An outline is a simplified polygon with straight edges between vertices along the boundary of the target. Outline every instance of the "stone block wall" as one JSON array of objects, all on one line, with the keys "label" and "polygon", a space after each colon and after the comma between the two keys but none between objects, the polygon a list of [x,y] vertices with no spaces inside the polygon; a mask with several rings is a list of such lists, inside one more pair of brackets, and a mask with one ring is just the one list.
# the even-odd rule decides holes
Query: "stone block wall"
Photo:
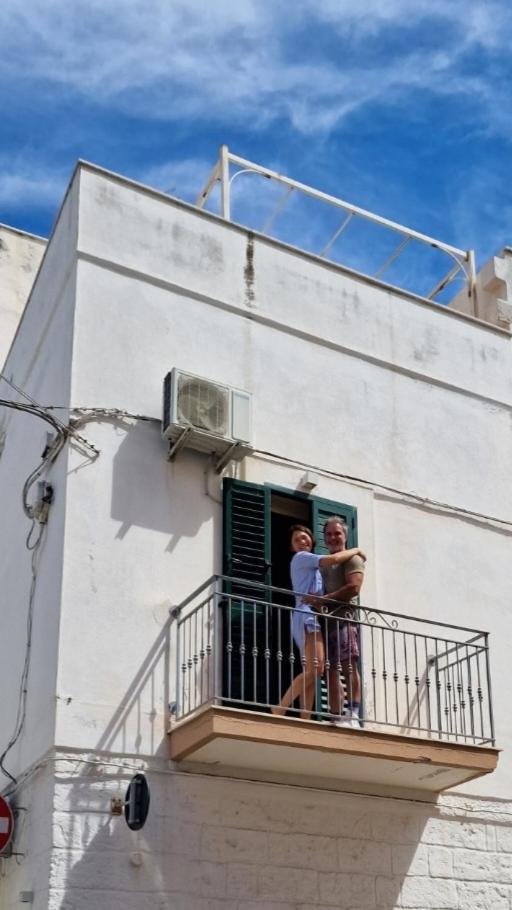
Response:
[{"label": "stone block wall", "polygon": [[[114,756],[102,765],[100,756],[69,756],[56,762],[49,879],[44,890],[44,869],[37,883],[37,853],[24,859],[26,871],[34,862],[34,910],[177,910],[357,910],[463,910],[512,910],[512,803],[445,794],[436,802],[353,794],[305,787],[191,774],[154,762],[146,771],[152,794],[147,825],[139,832],[130,832],[123,818],[111,816],[111,796],[123,796],[131,776],[143,763]],[[1,908],[7,910],[19,906],[12,896]]]}]

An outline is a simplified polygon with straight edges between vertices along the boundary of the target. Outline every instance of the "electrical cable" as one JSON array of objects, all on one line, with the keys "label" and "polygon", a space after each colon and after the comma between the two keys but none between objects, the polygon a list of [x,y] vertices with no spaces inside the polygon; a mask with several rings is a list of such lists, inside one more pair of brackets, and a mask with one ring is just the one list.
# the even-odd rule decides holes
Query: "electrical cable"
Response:
[{"label": "electrical cable", "polygon": [[[304,783],[276,781],[252,777],[248,773],[242,778],[227,774],[222,774],[222,780],[238,784],[243,780],[244,784],[272,789],[286,790],[354,797],[366,801],[374,801],[416,804],[431,809],[448,820],[464,819],[469,814],[483,819],[491,817],[496,824],[510,824],[502,818],[512,816],[512,804],[509,799],[492,797],[492,803],[504,804],[501,809],[488,808],[489,805],[473,807],[464,802],[464,794],[441,793],[442,802],[438,802],[438,793],[434,797],[426,790],[424,796],[408,794],[401,797],[397,794],[371,793],[343,788],[322,786],[316,787]],[[115,761],[106,755],[95,758],[82,758],[70,751],[68,755],[52,755],[40,761],[21,776],[15,785],[9,785],[2,793],[3,798],[9,798],[41,769],[49,764],[74,763],[76,769],[71,773],[71,777],[80,775],[79,766],[85,766],[102,768],[113,768],[126,774],[130,774],[142,772],[148,775],[161,775],[169,778],[181,777],[190,781],[191,777],[210,780],[218,775],[201,770],[192,772],[180,770],[176,768],[150,767],[145,759],[133,757],[129,760]],[[475,802],[490,798],[468,795]],[[149,760],[156,756],[148,756]],[[55,772],[60,773],[56,767]]]},{"label": "electrical cable", "polygon": [[32,520],[33,517],[30,505],[28,501],[28,494],[31,488],[49,464],[55,460],[66,442],[67,437],[66,428],[62,426],[50,415],[43,411],[37,405],[26,405],[19,402],[14,402],[0,398],[0,406],[2,406],[27,413],[40,418],[50,424],[56,432],[56,436],[51,445],[46,448],[41,457],[41,461],[26,479],[23,485],[22,496],[22,504],[25,515]]},{"label": "electrical cable", "polygon": [[20,684],[16,717],[13,732],[6,746],[0,756],[0,770],[16,785],[17,779],[5,766],[4,762],[7,756],[20,737],[25,723],[28,689],[27,685],[30,666],[32,640],[34,605],[34,598],[37,579],[38,557],[46,524],[40,524],[38,536],[33,544],[29,546],[29,540],[35,525],[35,520],[28,535],[26,544],[31,553],[31,580],[27,618],[25,655]]},{"label": "electrical cable", "polygon": [[251,454],[256,457],[261,456],[267,459],[299,468],[314,471],[326,476],[360,484],[367,488],[378,490],[403,498],[403,501],[413,501],[419,504],[441,509],[452,514],[476,520],[512,528],[512,522],[503,518],[459,507],[452,504],[424,497],[412,491],[407,491],[364,478],[327,469],[317,465],[296,461],[279,454],[262,450],[254,450]]},{"label": "electrical cable", "polygon": [[[98,449],[87,440],[76,432],[75,428],[69,424],[65,424],[57,417],[48,413],[48,411],[56,408],[48,408],[41,405],[27,393],[4,375],[0,372],[0,379],[6,382],[11,388],[30,402],[31,407],[20,402],[16,402],[0,399],[0,404],[19,410],[23,410],[29,413],[33,413],[42,419],[46,419],[53,426],[56,431],[60,430],[68,436],[72,436],[75,441],[89,450],[96,457],[100,454]],[[66,407],[59,407],[58,410],[71,410]]]},{"label": "electrical cable", "polygon": [[[456,506],[452,504],[422,496],[416,492],[399,489],[379,482],[344,473],[326,469],[318,465],[295,461],[280,454],[263,450],[254,450],[251,454],[255,457],[262,457],[278,461],[299,468],[315,471],[325,476],[357,483],[378,491],[402,498],[406,501],[413,501],[421,505],[441,509],[452,514],[471,519],[512,528],[512,521],[496,516]],[[76,407],[69,410],[80,415],[76,420],[76,425],[87,422],[97,416],[103,416],[107,418],[123,417],[134,420],[159,423],[160,419],[115,408],[86,408]],[[55,410],[64,409],[64,406],[49,406],[48,410]]]},{"label": "electrical cable", "polygon": [[[512,521],[499,517],[456,506],[452,504],[422,496],[414,491],[408,491],[397,488],[375,481],[352,475],[326,469],[320,466],[297,461],[273,452],[262,450],[254,450],[251,454],[256,457],[260,456],[303,469],[315,471],[325,476],[331,477],[361,484],[367,487],[400,497],[407,501],[413,501],[421,505],[441,509],[452,514],[476,520],[512,528]],[[150,417],[146,415],[134,414],[117,408],[88,408],[74,407],[71,411],[80,415],[76,420],[76,425],[93,420],[95,416],[103,416],[107,418],[123,417],[139,421],[154,422],[160,422],[159,418]],[[60,409],[58,405],[49,407],[55,410]]]},{"label": "electrical cable", "polygon": [[[69,434],[67,428],[52,415],[48,414],[32,399],[30,404],[0,399],[0,405],[38,417],[50,425],[55,431],[55,437],[42,454],[40,462],[31,472],[24,482],[22,490],[22,505],[24,513],[32,522],[25,541],[26,548],[31,554],[31,576],[27,616],[25,653],[19,688],[17,708],[13,731],[6,746],[0,755],[0,770],[15,784],[17,779],[5,766],[5,759],[19,739],[25,725],[32,640],[34,605],[39,553],[43,540],[47,517],[47,511],[52,498],[52,490],[42,498],[43,511],[36,512],[34,507],[30,503],[28,497],[31,488],[48,466],[55,460],[65,444]],[[37,525],[38,532],[34,540],[34,532]],[[16,386],[15,391],[22,392]],[[11,386],[15,385],[8,381]]]}]

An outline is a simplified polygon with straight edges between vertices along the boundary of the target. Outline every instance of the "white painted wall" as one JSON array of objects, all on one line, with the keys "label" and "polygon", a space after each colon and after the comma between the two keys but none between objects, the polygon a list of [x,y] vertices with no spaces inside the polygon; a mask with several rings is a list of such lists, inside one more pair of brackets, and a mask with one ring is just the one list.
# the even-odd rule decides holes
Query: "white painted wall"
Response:
[{"label": "white painted wall", "polygon": [[11,803],[15,821],[13,849],[17,855],[10,857],[0,857],[0,905],[3,910],[20,910],[20,891],[34,892],[33,910],[47,910],[50,898],[50,879],[52,860],[54,795],[55,791],[55,762],[49,752],[44,756],[40,767],[26,781]]},{"label": "white painted wall", "polygon": [[[512,455],[510,416],[512,383],[510,335],[441,308],[395,295],[263,239],[250,240],[246,232],[86,169],[82,173],[72,400],[78,406],[114,407],[158,418],[163,375],[173,366],[252,391],[255,447],[274,459],[257,454],[239,466],[241,478],[295,487],[303,469],[278,464],[284,458],[409,493],[489,516],[481,519],[409,505],[389,499],[338,480],[323,478],[316,494],[359,504],[360,539],[371,546],[365,600],[379,607],[489,630],[496,641],[493,656],[496,702],[500,744],[509,744],[507,655],[504,646],[511,584],[506,570],[510,539],[506,525],[487,526],[490,519],[512,520],[512,494],[505,480]],[[163,665],[143,685],[139,680],[163,631],[167,603],[177,603],[220,566],[221,515],[219,506],[204,495],[204,457],[184,452],[172,466],[165,463],[157,423],[89,423],[86,435],[103,450],[99,460],[70,474],[64,578],[58,743],[80,747],[105,745],[145,754],[163,746],[165,690]],[[504,792],[512,770],[506,754],[496,775],[475,785],[479,792]],[[247,267],[252,245],[254,295],[247,296]],[[487,550],[494,554],[492,579],[484,569]],[[72,645],[81,627],[81,649]]]},{"label": "white painted wall", "polygon": [[23,310],[46,247],[46,240],[0,224],[0,367],[3,365]]},{"label": "white painted wall", "polygon": [[[166,755],[165,714],[175,672],[167,611],[221,566],[221,492],[218,479],[205,477],[205,456],[186,451],[172,464],[167,463],[158,425],[163,377],[173,366],[253,392],[255,453],[237,468],[240,478],[295,488],[307,463],[320,474],[317,495],[357,505],[360,539],[370,555],[363,599],[377,607],[490,630],[498,742],[505,747],[497,773],[467,786],[454,815],[430,837],[423,816],[435,810],[410,803],[372,803],[356,797],[350,845],[343,843],[353,798],[337,794],[329,831],[323,793],[262,783],[233,820],[238,798],[256,785],[174,776],[160,783],[165,762],[155,765],[155,808],[150,827],[135,839],[108,817],[110,794],[125,784],[114,769],[106,785],[78,762],[64,769],[63,801],[54,804],[60,826],[53,857],[50,907],[146,907],[245,910],[295,906],[299,896],[305,907],[345,906],[337,896],[363,889],[367,907],[428,907],[479,906],[484,885],[496,905],[511,899],[508,836],[496,834],[497,806],[505,828],[511,819],[500,801],[509,797],[511,783],[508,650],[510,579],[512,357],[509,333],[355,278],[335,268],[85,166],[79,172],[63,212],[63,231],[55,234],[9,361],[17,382],[41,400],[80,407],[115,408],[154,419],[95,417],[80,430],[102,452],[94,462],[73,448],[54,467],[56,491],[43,561],[45,622],[38,630],[29,729],[37,733],[19,758],[20,768],[52,741],[55,672],[57,703],[54,742],[90,761],[117,752],[133,771],[133,756]],[[23,526],[18,489],[38,443],[26,447],[8,426],[8,445],[0,461],[2,489],[9,487],[5,527],[14,528],[9,558],[20,560]],[[23,645],[19,615],[27,575],[10,573],[7,591],[13,605],[7,632],[14,644],[7,656],[7,679],[14,678]],[[132,846],[145,857],[141,868],[129,865]],[[310,885],[299,876],[307,855]],[[287,835],[272,812],[279,805]],[[486,811],[485,824],[468,821]],[[360,866],[372,869],[363,883]]]},{"label": "white painted wall", "polygon": [[[0,408],[0,421],[5,437],[5,445],[0,458],[1,520],[0,557],[2,633],[0,637],[0,691],[5,695],[0,701],[1,752],[7,743],[14,726],[27,639],[27,619],[31,578],[31,555],[24,545],[31,526],[22,509],[22,489],[24,481],[40,461],[50,427],[41,420],[14,410]],[[41,404],[69,405],[69,393],[74,301],[77,195],[75,184],[68,193],[30,300],[19,325],[16,340],[4,368],[7,376]],[[6,767],[15,775],[20,774],[51,746],[54,740],[55,703],[66,488],[67,456],[65,451],[44,477],[54,485],[55,497],[40,556],[34,604],[33,646],[31,652],[26,721],[23,735],[6,759]],[[2,397],[16,401],[16,395],[6,383],[1,383]],[[66,419],[66,410],[57,413]]]}]

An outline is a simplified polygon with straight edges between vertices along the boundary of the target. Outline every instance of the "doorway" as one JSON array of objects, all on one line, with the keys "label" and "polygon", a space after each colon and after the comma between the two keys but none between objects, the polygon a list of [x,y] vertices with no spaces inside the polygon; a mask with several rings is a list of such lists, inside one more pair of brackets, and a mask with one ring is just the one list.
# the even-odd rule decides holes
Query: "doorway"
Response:
[{"label": "doorway", "polygon": [[[224,589],[230,596],[223,604],[222,634],[223,668],[223,703],[250,710],[269,711],[270,705],[277,704],[294,676],[301,671],[300,655],[293,641],[290,621],[294,598],[290,591],[290,529],[295,524],[304,524],[312,529],[317,540],[316,553],[327,554],[323,538],[323,526],[327,518],[333,514],[340,515],[345,521],[349,530],[347,546],[354,546],[357,541],[357,509],[338,502],[283,489],[268,484],[262,485],[227,478],[224,483],[223,574],[228,577]],[[320,684],[316,703],[324,709],[327,700],[325,686]]]}]

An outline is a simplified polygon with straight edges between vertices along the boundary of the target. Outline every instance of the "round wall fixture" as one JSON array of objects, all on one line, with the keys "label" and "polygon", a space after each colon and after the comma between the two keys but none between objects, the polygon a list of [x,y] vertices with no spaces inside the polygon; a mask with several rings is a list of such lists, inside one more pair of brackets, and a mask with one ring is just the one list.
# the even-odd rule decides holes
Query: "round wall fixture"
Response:
[{"label": "round wall fixture", "polygon": [[150,793],[148,784],[144,774],[138,772],[131,780],[126,793],[124,811],[125,819],[128,826],[131,830],[138,830],[142,828],[146,821],[149,809],[150,799]]}]

